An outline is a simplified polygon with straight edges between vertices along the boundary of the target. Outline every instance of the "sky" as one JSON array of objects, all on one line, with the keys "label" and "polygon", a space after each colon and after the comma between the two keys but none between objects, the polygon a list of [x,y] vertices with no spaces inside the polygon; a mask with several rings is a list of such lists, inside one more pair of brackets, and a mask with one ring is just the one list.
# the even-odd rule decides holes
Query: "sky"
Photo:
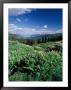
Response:
[{"label": "sky", "polygon": [[8,16],[9,20],[8,18],[9,21],[8,26],[9,32],[16,34],[24,35],[26,36],[38,34],[47,34],[45,33],[49,34],[60,33],[62,32],[62,9],[39,9],[35,8],[37,9],[25,8],[20,9],[22,8],[12,8],[8,10]]}]

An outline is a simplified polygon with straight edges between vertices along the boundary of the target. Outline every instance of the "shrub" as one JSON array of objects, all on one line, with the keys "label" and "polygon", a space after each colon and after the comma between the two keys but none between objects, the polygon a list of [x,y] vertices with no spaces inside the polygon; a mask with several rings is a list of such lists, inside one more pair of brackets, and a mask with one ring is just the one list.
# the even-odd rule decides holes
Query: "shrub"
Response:
[{"label": "shrub", "polygon": [[18,42],[9,42],[9,80],[12,81],[61,81],[62,79],[62,57],[60,53],[56,51],[50,51],[46,53],[41,47],[36,47],[35,50],[33,46],[25,45],[27,44],[22,44]]}]

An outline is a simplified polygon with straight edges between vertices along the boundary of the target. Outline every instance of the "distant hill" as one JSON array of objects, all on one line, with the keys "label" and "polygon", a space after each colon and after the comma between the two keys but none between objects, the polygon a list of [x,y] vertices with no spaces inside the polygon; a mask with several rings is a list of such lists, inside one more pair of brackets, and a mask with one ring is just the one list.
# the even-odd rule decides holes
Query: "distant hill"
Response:
[{"label": "distant hill", "polygon": [[54,39],[52,38],[58,39],[58,38],[62,39],[62,33],[51,34],[47,34],[41,35],[39,34],[28,36],[27,37],[15,34],[13,34],[9,33],[9,38],[12,39],[28,39],[26,40],[30,39],[28,40],[34,40],[47,39],[47,40],[50,39]]}]

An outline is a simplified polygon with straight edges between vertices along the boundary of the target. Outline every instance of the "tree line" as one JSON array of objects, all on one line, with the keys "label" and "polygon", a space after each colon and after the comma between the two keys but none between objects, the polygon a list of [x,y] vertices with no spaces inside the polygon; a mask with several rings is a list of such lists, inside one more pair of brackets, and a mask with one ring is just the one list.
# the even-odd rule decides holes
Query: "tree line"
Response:
[{"label": "tree line", "polygon": [[62,40],[62,35],[58,36],[53,36],[49,37],[45,36],[40,38],[41,39],[27,39],[21,38],[17,38],[11,35],[9,35],[9,40],[18,40],[19,42],[27,44],[32,45],[36,43],[40,44],[38,43],[44,43],[50,41],[57,41]]}]

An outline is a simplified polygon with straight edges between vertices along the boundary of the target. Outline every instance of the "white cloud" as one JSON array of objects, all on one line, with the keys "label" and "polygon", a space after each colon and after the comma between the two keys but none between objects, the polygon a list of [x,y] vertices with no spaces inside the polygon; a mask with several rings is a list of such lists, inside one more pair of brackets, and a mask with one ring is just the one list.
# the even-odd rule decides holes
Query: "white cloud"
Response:
[{"label": "white cloud", "polygon": [[33,32],[37,30],[35,29],[34,27],[32,30]]},{"label": "white cloud", "polygon": [[8,29],[10,30],[8,31],[14,30],[18,27],[14,24],[9,24]]},{"label": "white cloud", "polygon": [[16,20],[19,22],[21,22],[21,19],[17,18]]},{"label": "white cloud", "polygon": [[61,33],[62,31],[63,30],[59,30],[55,31],[57,30],[53,30],[41,29],[37,30],[36,28],[24,28],[26,27],[23,28],[19,27],[14,24],[9,24],[9,32],[13,34],[19,34],[17,35],[27,36],[39,34],[42,35],[46,34],[50,34]]},{"label": "white cloud", "polygon": [[46,25],[44,25],[44,28],[48,28],[48,26]]},{"label": "white cloud", "polygon": [[60,29],[55,32],[57,33],[62,33],[62,30]]},{"label": "white cloud", "polygon": [[9,16],[15,16],[28,13],[31,13],[32,9],[24,8],[13,8],[9,9]]},{"label": "white cloud", "polygon": [[24,28],[20,28],[18,27],[14,24],[9,24],[8,28],[10,33],[14,34],[18,34],[19,32],[20,31]]}]

